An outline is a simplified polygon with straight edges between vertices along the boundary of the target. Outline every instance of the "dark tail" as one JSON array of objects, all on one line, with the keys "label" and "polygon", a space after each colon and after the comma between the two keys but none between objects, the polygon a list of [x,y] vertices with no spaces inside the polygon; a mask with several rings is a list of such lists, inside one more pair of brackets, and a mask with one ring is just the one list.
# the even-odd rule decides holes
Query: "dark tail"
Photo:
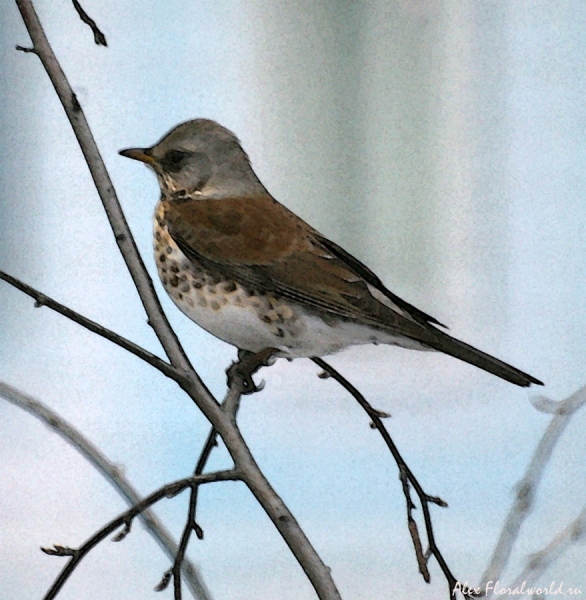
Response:
[{"label": "dark tail", "polygon": [[508,364],[454,338],[435,329],[434,339],[430,341],[426,339],[425,343],[436,350],[443,352],[475,366],[499,377],[514,384],[524,387],[530,386],[531,384],[544,385],[542,382],[528,374]]}]

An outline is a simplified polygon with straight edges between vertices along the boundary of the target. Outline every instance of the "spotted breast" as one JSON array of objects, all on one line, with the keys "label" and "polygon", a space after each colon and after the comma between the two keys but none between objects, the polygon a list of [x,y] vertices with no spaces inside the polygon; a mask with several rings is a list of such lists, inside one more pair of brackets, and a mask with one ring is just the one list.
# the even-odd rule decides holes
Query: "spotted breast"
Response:
[{"label": "spotted breast", "polygon": [[303,341],[306,325],[298,309],[277,296],[262,294],[246,288],[236,281],[224,278],[219,274],[207,270],[192,257],[187,258],[168,232],[165,200],[161,200],[156,207],[154,223],[154,245],[156,265],[163,286],[178,308],[187,316],[213,335],[238,347],[256,352],[268,347],[282,348],[283,354],[290,355],[289,347],[296,346],[295,340],[299,338]]}]

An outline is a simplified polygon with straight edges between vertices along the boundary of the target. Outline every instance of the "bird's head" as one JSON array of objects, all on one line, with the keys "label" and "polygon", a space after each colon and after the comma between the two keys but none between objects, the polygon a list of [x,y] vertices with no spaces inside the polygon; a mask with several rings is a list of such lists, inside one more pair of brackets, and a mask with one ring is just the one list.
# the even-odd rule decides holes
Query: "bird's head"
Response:
[{"label": "bird's head", "polygon": [[132,148],[119,151],[120,155],[143,162],[156,172],[163,195],[171,195],[184,191],[191,196],[198,195],[208,198],[249,197],[267,193],[251,167],[248,156],[242,148],[238,139],[232,132],[214,121],[206,119],[195,119],[179,125],[166,134],[157,144],[149,148]]}]

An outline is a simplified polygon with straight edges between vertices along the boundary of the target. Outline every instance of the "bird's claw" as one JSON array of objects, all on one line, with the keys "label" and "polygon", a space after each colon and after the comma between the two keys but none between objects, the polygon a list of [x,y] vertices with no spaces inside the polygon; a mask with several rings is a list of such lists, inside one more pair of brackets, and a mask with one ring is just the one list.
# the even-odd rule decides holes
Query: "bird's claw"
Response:
[{"label": "bird's claw", "polygon": [[272,348],[268,348],[257,353],[253,353],[245,350],[238,350],[238,361],[233,363],[226,371],[228,387],[230,388],[234,385],[240,385],[242,389],[241,394],[248,395],[261,391],[265,386],[264,380],[257,386],[254,382],[252,375],[258,371],[261,367],[274,364],[277,350]]}]

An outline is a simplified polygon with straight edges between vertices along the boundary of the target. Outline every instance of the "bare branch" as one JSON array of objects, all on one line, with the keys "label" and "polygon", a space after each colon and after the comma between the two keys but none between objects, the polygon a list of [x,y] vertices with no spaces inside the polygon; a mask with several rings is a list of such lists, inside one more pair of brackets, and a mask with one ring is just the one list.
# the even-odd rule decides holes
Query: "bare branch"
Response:
[{"label": "bare branch", "polygon": [[123,337],[63,305],[7,273],[0,271],[0,278],[31,297],[35,300],[35,308],[46,306],[87,329],[105,338],[140,358],[175,381],[180,381],[186,376],[174,367],[157,356]]},{"label": "bare branch", "polygon": [[[63,106],[78,141],[110,223],[113,233],[148,316],[148,320],[154,329],[172,363],[180,369],[193,372],[188,359],[164,314],[154,290],[153,285],[129,228],[113,186],[84,114],[67,79],[50,46],[34,8],[30,0],[15,0],[33,42],[33,49],[40,59]],[[203,395],[208,391],[198,377],[196,385]]]},{"label": "bare branch", "polygon": [[[245,351],[238,351],[239,360],[227,370],[230,384],[229,389],[221,405],[223,410],[236,422],[236,417],[242,395],[251,393],[262,388],[255,385],[251,376],[263,366],[269,366],[275,363],[275,350],[267,349],[256,354]],[[169,582],[169,577],[173,576],[174,586],[174,600],[181,600],[181,568],[192,532],[195,532],[198,539],[203,539],[203,531],[196,520],[196,513],[199,485],[193,485],[191,491],[190,500],[187,519],[183,531],[179,547],[173,566],[163,577],[159,586],[167,586]],[[194,475],[201,474],[213,449],[216,445],[216,432],[213,427],[209,434],[195,469]]]},{"label": "bare branch", "polygon": [[[586,404],[586,386],[580,389],[567,399],[556,404],[555,414],[538,444],[524,476],[516,485],[516,497],[507,517],[488,567],[482,577],[481,589],[486,589],[487,582],[499,580],[508,562],[513,546],[517,539],[522,525],[531,512],[538,486],[542,479],[544,471],[559,440],[576,411]],[[541,398],[532,402],[540,411],[552,412],[552,400],[545,401]]]},{"label": "bare branch", "polygon": [[195,516],[198,485],[192,485],[191,490],[190,499],[187,520],[183,530],[181,538],[175,558],[171,569],[165,573],[160,585],[168,582],[167,573],[172,576],[174,584],[174,600],[181,600],[182,595],[181,584],[181,571],[183,563],[185,559],[185,554],[193,531],[200,532],[201,530],[195,520]]},{"label": "bare branch", "polygon": [[[140,496],[124,476],[120,469],[113,465],[100,450],[68,422],[40,401],[5,383],[0,381],[0,394],[3,398],[34,416],[44,423],[82,455],[112,486],[130,506],[140,503]],[[139,515],[146,528],[166,554],[173,560],[177,551],[177,545],[168,531],[152,511],[147,509]],[[196,566],[186,559],[182,566],[186,576],[186,582],[195,598],[203,600],[212,600]]]},{"label": "bare branch", "polygon": [[[429,507],[430,502],[446,508],[448,504],[440,498],[428,495],[424,490],[409,468],[392,440],[381,419],[381,415],[389,416],[372,407],[359,391],[335,369],[321,358],[314,357],[310,359],[321,368],[330,377],[334,379],[355,398],[372,420],[374,427],[378,430],[386,444],[399,468],[400,475],[406,500],[408,513],[408,524],[420,570],[425,581],[429,582],[429,573],[426,567],[422,569],[422,555],[421,544],[418,534],[411,523],[411,511],[414,507],[410,496],[408,483],[412,485],[420,501],[424,519],[430,554],[434,556],[448,582],[450,597],[455,599],[455,591],[458,581],[451,572],[436,543],[433,528]],[[473,595],[463,594],[468,598]]]},{"label": "bare branch", "polygon": [[[228,390],[221,404],[222,409],[235,421],[239,407],[242,394],[249,385],[245,383],[245,378],[239,375],[238,371],[235,371]],[[194,476],[202,473],[213,450],[217,445],[217,432],[212,426],[201,452],[194,471]],[[190,509],[190,520],[192,521],[194,529],[198,538],[202,540],[204,534],[202,529],[197,523],[195,518],[197,505],[198,487],[195,487],[192,491],[192,495]],[[274,357],[270,354],[256,365],[250,365],[255,371],[262,366],[274,363]],[[249,377],[253,373],[248,372]]]},{"label": "bare branch", "polygon": [[72,0],[74,7],[79,15],[81,20],[90,27],[93,33],[94,37],[94,41],[96,45],[108,46],[106,38],[102,31],[99,29],[94,20],[89,17],[83,8],[77,0]]},{"label": "bare branch", "polygon": [[71,558],[45,596],[43,600],[53,600],[78,564],[92,549],[122,525],[126,528],[128,523],[147,509],[164,498],[172,498],[190,486],[222,481],[233,481],[241,479],[239,472],[234,469],[230,470],[218,471],[201,475],[188,477],[163,486],[145,498],[110,522],[93,535],[77,549],[65,548],[56,545],[51,549],[41,549],[48,554],[63,556],[70,556]]},{"label": "bare branch", "polygon": [[15,0],[33,42],[33,46],[47,73],[63,106],[87,163],[110,223],[115,238],[147,313],[149,323],[153,328],[173,366],[181,372],[186,372],[186,378],[178,384],[190,397],[218,432],[248,488],[265,511],[303,569],[321,600],[339,600],[340,596],[333,581],[329,568],[325,565],[307,538],[292,514],[264,476],[247,446],[235,422],[222,409],[193,368],[163,312],[152,283],[131,233],[112,184],[82,109],[48,42],[31,0]]},{"label": "bare branch", "polygon": [[556,536],[540,551],[530,555],[525,568],[509,587],[514,589],[520,586],[524,581],[527,585],[531,585],[540,576],[545,572],[547,568],[563,555],[573,545],[584,539],[586,532],[586,507],[584,507],[578,517]]},{"label": "bare branch", "polygon": [[[202,474],[213,449],[217,446],[217,431],[212,427],[205,442],[194,471],[194,475]],[[199,540],[203,539],[204,535],[203,529],[199,525],[196,520],[196,515],[199,486],[193,488],[190,500],[189,514],[188,518],[192,521],[195,532]]]}]

